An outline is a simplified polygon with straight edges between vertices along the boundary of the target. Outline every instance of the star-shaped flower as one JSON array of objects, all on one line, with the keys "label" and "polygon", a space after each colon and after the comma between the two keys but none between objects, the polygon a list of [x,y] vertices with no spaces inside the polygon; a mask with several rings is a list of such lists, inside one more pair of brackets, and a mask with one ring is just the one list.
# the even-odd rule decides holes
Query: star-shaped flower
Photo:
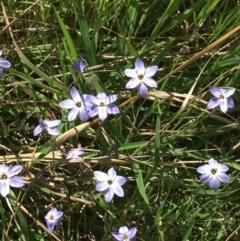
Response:
[{"label": "star-shaped flower", "polygon": [[143,61],[139,58],[137,58],[135,62],[135,69],[128,69],[124,70],[125,75],[132,78],[126,85],[126,89],[132,89],[136,87],[137,87],[138,90],[140,95],[142,96],[146,96],[148,90],[148,86],[151,87],[156,88],[158,87],[157,83],[154,79],[150,78],[157,72],[158,68],[158,66],[152,66],[145,68]]},{"label": "star-shaped flower", "polygon": [[122,197],[124,196],[124,192],[121,186],[124,185],[127,179],[125,177],[116,175],[116,172],[113,167],[108,170],[108,174],[105,173],[100,171],[94,171],[94,175],[98,182],[96,186],[96,190],[100,192],[104,192],[104,195],[106,202],[110,202],[112,199],[115,193],[117,196]]},{"label": "star-shaped flower", "polygon": [[83,60],[82,58],[79,58],[73,66],[73,68],[76,72],[83,73],[84,73],[84,70],[86,66],[86,64]]},{"label": "star-shaped flower", "polygon": [[89,118],[88,113],[88,109],[90,109],[92,105],[89,101],[88,98],[89,95],[83,94],[82,98],[79,93],[75,87],[72,87],[70,91],[70,92],[72,99],[67,99],[59,103],[59,106],[65,109],[70,109],[70,111],[68,115],[68,121],[72,121],[78,116],[82,122],[86,122],[88,119]]},{"label": "star-shaped flower", "polygon": [[119,232],[112,232],[112,235],[116,241],[132,241],[136,240],[136,239],[135,235],[136,237],[137,228],[135,227],[133,227],[129,229],[125,226],[123,226],[119,228]]},{"label": "star-shaped flower", "polygon": [[[2,78],[4,73],[4,69],[7,68],[11,67],[11,63],[7,60],[4,58],[0,58],[0,78]],[[2,55],[2,51],[0,49],[0,57]]]},{"label": "star-shaped flower", "polygon": [[15,187],[22,187],[25,185],[25,181],[24,181],[19,177],[15,176],[22,171],[22,166],[20,165],[16,165],[9,167],[8,166],[4,164],[0,164],[0,192],[3,197],[5,197],[9,194],[10,190],[10,186]]},{"label": "star-shaped flower", "polygon": [[47,134],[54,135],[59,135],[60,133],[58,129],[57,130],[57,126],[61,123],[61,120],[44,120],[41,118],[40,117],[39,124],[39,125],[35,128],[33,133],[34,135],[35,136],[42,132],[43,131],[45,130],[49,133]]},{"label": "star-shaped flower", "polygon": [[209,186],[210,188],[215,190],[220,186],[220,182],[226,183],[229,182],[229,178],[225,172],[229,170],[228,166],[224,165],[225,164],[220,164],[215,160],[212,158],[211,158],[208,163],[210,164],[206,164],[197,168],[197,172],[198,172],[201,174],[200,179],[203,183],[209,182]]},{"label": "star-shaped flower", "polygon": [[66,159],[78,159],[80,155],[83,155],[84,154],[84,150],[83,152],[82,148],[77,148],[77,149],[69,151],[67,155],[66,154]]},{"label": "star-shaped flower", "polygon": [[115,105],[113,103],[118,97],[118,95],[117,94],[113,94],[108,96],[104,93],[99,93],[96,97],[91,95],[88,96],[88,99],[91,103],[92,101],[92,106],[88,113],[89,117],[93,117],[97,115],[98,115],[101,120],[103,121],[107,118],[108,114],[116,114],[120,113],[119,108]]},{"label": "star-shaped flower", "polygon": [[212,97],[208,103],[207,107],[208,109],[212,109],[218,106],[219,106],[221,111],[224,113],[226,113],[228,109],[228,108],[232,108],[234,107],[234,103],[232,98],[230,96],[235,92],[235,88],[229,88],[223,89],[225,88],[210,87],[210,91],[214,97]]},{"label": "star-shaped flower", "polygon": [[63,212],[61,211],[57,211],[57,209],[55,208],[51,208],[51,210],[49,210],[49,211],[45,216],[45,220],[47,224],[48,229],[52,232],[54,229],[55,225],[59,225],[61,223],[62,219]]}]

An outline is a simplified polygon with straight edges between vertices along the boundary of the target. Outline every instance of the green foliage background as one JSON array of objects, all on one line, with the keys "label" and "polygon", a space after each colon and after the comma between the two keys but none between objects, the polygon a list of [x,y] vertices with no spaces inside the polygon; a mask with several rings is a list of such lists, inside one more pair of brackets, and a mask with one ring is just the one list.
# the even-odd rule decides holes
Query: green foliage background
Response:
[{"label": "green foliage background", "polygon": [[[10,164],[18,162],[24,165],[22,176],[28,184],[25,188],[13,190],[7,199],[0,198],[1,240],[27,240],[31,241],[50,240],[112,240],[111,233],[123,225],[138,227],[137,240],[186,241],[200,241],[240,240],[239,227],[240,186],[239,181],[239,99],[240,57],[239,31],[229,35],[225,41],[221,41],[213,47],[208,46],[239,26],[240,4],[235,0],[111,0],[57,0],[17,1],[5,0],[1,2],[2,13],[0,17],[0,46],[5,56],[12,64],[0,82],[0,143],[1,161]],[[102,91],[119,94],[118,104],[121,108],[121,115],[111,116],[103,123],[93,120],[85,126],[77,120],[73,123],[67,123],[67,112],[58,107],[59,102],[70,97],[69,90],[75,84],[82,93],[96,94]],[[123,72],[125,68],[134,68],[134,60],[140,56],[147,65],[159,65],[159,70],[154,77],[159,83],[158,89],[150,91],[147,98],[139,98],[136,90],[126,91],[125,86],[128,79]],[[124,188],[125,198],[114,197],[113,202],[107,204],[96,190],[92,170],[107,171],[113,165],[119,174],[129,178]],[[230,183],[215,191],[200,183],[196,168],[212,158],[229,165]],[[225,115],[218,110],[208,111],[205,106],[210,97],[209,86],[233,87],[237,89],[233,97],[236,106]],[[34,138],[32,133],[40,116],[49,119],[61,119],[61,137],[49,139],[48,135]],[[45,227],[44,215],[53,206],[65,212],[63,222],[52,234]],[[61,153],[76,147],[80,144],[86,151],[84,158],[75,163],[63,161]],[[82,75],[75,74],[71,66],[81,55],[88,64],[87,72]],[[72,129],[73,136],[66,132],[75,126],[82,130],[77,132]],[[167,75],[184,63],[188,64],[173,74]],[[188,62],[194,55],[199,56],[194,62]],[[206,53],[198,55],[200,51],[208,47]]]}]

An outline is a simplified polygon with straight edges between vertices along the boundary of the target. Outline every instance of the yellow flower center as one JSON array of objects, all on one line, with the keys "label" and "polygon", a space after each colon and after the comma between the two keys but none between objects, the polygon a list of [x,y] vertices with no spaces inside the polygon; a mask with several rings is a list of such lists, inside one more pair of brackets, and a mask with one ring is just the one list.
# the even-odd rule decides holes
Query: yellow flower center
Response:
[{"label": "yellow flower center", "polygon": [[221,94],[219,98],[221,99],[225,99],[226,98],[222,95]]},{"label": "yellow flower center", "polygon": [[211,172],[214,176],[216,174],[217,170],[218,169],[211,169]]},{"label": "yellow flower center", "polygon": [[100,104],[100,107],[104,107],[105,105],[102,101]]},{"label": "yellow flower center", "polygon": [[7,178],[9,177],[5,174],[2,174],[1,178],[0,179],[5,180],[9,179]]},{"label": "yellow flower center", "polygon": [[75,104],[77,105],[76,106],[80,108],[81,108],[82,104],[83,103],[79,102]]},{"label": "yellow flower center", "polygon": [[54,216],[52,214],[49,219],[52,220],[54,220]]},{"label": "yellow flower center", "polygon": [[128,240],[128,236],[126,235],[124,235],[123,240]]},{"label": "yellow flower center", "polygon": [[142,81],[144,77],[143,75],[138,75],[139,80]]},{"label": "yellow flower center", "polygon": [[112,183],[112,180],[109,180],[108,183],[110,185],[112,185],[113,181]]}]

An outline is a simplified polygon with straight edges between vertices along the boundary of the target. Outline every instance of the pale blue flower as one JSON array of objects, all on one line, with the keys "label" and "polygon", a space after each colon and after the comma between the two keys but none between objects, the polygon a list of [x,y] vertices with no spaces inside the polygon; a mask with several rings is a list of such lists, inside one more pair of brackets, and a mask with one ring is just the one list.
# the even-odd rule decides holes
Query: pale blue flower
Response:
[{"label": "pale blue flower", "polygon": [[133,227],[129,229],[125,226],[123,226],[119,228],[119,232],[112,232],[112,235],[116,241],[132,241],[136,240],[136,239],[135,235],[136,237],[137,228],[135,227]]},{"label": "pale blue flower", "polygon": [[101,120],[103,121],[107,118],[108,114],[116,114],[120,113],[119,108],[115,105],[113,103],[116,99],[117,101],[118,96],[117,94],[113,94],[108,96],[104,93],[100,93],[96,96],[89,95],[88,98],[88,99],[92,104],[92,106],[88,113],[89,117],[93,117],[97,115],[98,115]]},{"label": "pale blue flower", "polygon": [[49,211],[45,216],[45,220],[47,224],[48,229],[52,232],[53,231],[55,226],[60,224],[62,220],[62,218],[63,212],[61,211],[57,211],[57,209],[55,208],[51,208],[51,210],[49,210]]},{"label": "pale blue flower", "polygon": [[152,66],[145,68],[143,61],[139,58],[137,58],[135,62],[135,69],[128,69],[124,70],[125,75],[132,78],[126,85],[126,89],[132,89],[136,87],[137,87],[138,90],[140,95],[142,96],[146,96],[148,90],[148,86],[151,87],[156,88],[158,87],[157,83],[154,79],[150,78],[157,72],[158,68],[158,66]]},{"label": "pale blue flower", "polygon": [[219,187],[221,182],[226,183],[230,182],[229,181],[229,177],[224,173],[230,169],[226,165],[218,163],[217,161],[212,158],[211,158],[208,163],[210,164],[206,164],[197,168],[197,172],[198,172],[201,174],[200,179],[203,183],[209,182],[209,186],[210,188],[215,190]]},{"label": "pale blue flower", "polygon": [[84,154],[84,150],[83,152],[82,148],[77,148],[77,149],[69,151],[67,155],[66,154],[66,159],[79,159],[79,156]]},{"label": "pale blue flower", "polygon": [[219,106],[221,111],[224,113],[226,113],[229,107],[230,108],[234,108],[234,104],[233,100],[230,96],[235,92],[235,88],[224,88],[210,87],[210,91],[214,97],[212,97],[208,103],[207,107],[208,109],[212,109],[218,106]]},{"label": "pale blue flower", "polygon": [[[0,58],[0,78],[2,78],[4,73],[4,69],[7,68],[11,67],[11,63],[7,60],[4,58]],[[2,55],[2,51],[0,49],[0,57]]]},{"label": "pale blue flower", "polygon": [[67,99],[63,101],[61,101],[58,105],[64,109],[70,109],[68,116],[68,121],[72,121],[78,116],[82,122],[86,122],[87,121],[89,117],[88,115],[88,111],[91,107],[93,105],[89,102],[88,97],[89,95],[84,94],[81,96],[75,87],[72,87],[70,91],[70,92],[72,99]]},{"label": "pale blue flower", "polygon": [[25,181],[19,177],[15,176],[22,171],[22,166],[20,165],[16,165],[9,167],[8,166],[4,164],[0,164],[0,192],[3,197],[5,197],[9,194],[10,190],[10,186],[15,187],[22,187],[25,185]]},{"label": "pale blue flower", "polygon": [[35,136],[42,132],[43,131],[45,130],[49,133],[47,134],[54,135],[59,135],[60,133],[60,132],[57,128],[57,127],[61,122],[61,120],[44,120],[41,118],[40,117],[39,124],[36,128],[35,128],[33,133],[34,135]]},{"label": "pale blue flower", "polygon": [[83,60],[82,58],[79,58],[73,66],[73,68],[76,72],[83,73],[86,66],[86,64]]},{"label": "pale blue flower", "polygon": [[121,186],[124,185],[127,180],[125,177],[116,175],[116,172],[113,167],[108,170],[108,174],[105,173],[100,171],[94,171],[94,175],[98,182],[96,186],[96,190],[104,193],[104,195],[106,202],[110,202],[115,194],[120,197],[122,197],[124,196],[124,192]]}]

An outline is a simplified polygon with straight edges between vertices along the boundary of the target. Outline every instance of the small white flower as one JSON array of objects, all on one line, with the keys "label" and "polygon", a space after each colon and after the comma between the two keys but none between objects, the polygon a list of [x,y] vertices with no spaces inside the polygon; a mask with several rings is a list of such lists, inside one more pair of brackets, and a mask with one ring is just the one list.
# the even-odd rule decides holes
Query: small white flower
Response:
[{"label": "small white flower", "polygon": [[47,224],[48,229],[52,232],[55,226],[55,225],[59,225],[61,223],[62,219],[63,212],[61,211],[57,211],[57,209],[55,208],[51,208],[51,210],[49,210],[49,211],[45,216],[45,220]]},{"label": "small white flower", "polygon": [[135,235],[136,237],[137,228],[135,227],[133,227],[129,229],[125,226],[123,226],[119,228],[119,232],[112,232],[112,236],[113,236],[115,240],[120,241],[132,241],[136,240],[136,239]]},{"label": "small white flower", "polygon": [[4,164],[0,164],[0,192],[3,197],[5,197],[9,194],[10,190],[10,186],[15,187],[22,187],[25,185],[25,181],[24,181],[19,177],[15,176],[22,171],[22,166],[20,165],[16,165],[9,167]]},{"label": "small white flower", "polygon": [[105,173],[100,171],[94,171],[94,175],[98,182],[96,186],[96,190],[100,192],[104,192],[104,196],[106,201],[109,202],[111,201],[115,193],[117,196],[122,197],[124,196],[124,192],[121,186],[124,185],[127,179],[125,177],[121,176],[117,176],[115,171],[113,167],[108,170],[108,174]]},{"label": "small white flower", "polygon": [[78,159],[80,155],[83,155],[84,154],[84,150],[83,152],[82,148],[77,148],[77,149],[69,151],[70,152],[66,155],[66,159]]},{"label": "small white flower", "polygon": [[215,190],[220,186],[220,182],[226,183],[229,182],[229,177],[224,173],[230,169],[226,165],[218,163],[217,161],[212,158],[209,160],[209,164],[206,164],[197,168],[197,172],[198,172],[201,174],[200,179],[203,183],[209,182],[209,186],[210,188]]}]

